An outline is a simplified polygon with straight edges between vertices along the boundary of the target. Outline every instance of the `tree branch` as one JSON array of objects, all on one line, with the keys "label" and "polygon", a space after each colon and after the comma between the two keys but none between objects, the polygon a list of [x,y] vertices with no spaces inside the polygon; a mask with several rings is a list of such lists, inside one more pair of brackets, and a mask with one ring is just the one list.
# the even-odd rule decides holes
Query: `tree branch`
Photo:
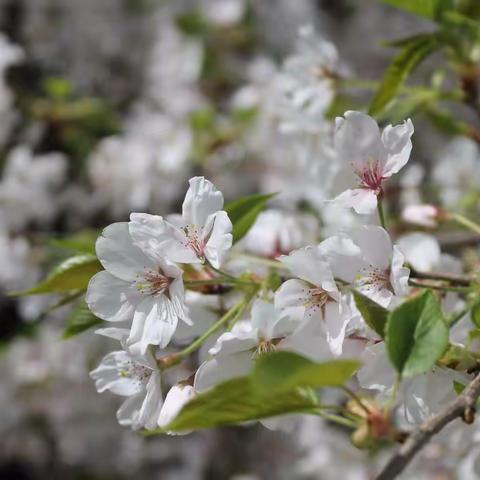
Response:
[{"label": "tree branch", "polygon": [[408,465],[414,457],[432,437],[444,428],[449,423],[458,418],[462,418],[465,422],[469,424],[473,423],[476,402],[480,395],[480,375],[477,375],[461,394],[442,411],[428,419],[408,436],[407,440],[400,447],[378,476],[376,480],[392,480],[398,476]]},{"label": "tree branch", "polygon": [[411,267],[410,277],[414,279],[418,279],[446,281],[452,283],[463,286],[470,286],[474,279],[471,276],[446,273],[430,272],[426,272],[418,271],[412,268]]}]

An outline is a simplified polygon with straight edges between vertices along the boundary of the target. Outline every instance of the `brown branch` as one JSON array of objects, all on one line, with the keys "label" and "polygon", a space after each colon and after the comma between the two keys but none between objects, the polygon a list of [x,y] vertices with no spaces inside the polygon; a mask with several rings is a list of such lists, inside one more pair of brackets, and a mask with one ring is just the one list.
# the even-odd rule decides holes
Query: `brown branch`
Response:
[{"label": "brown branch", "polygon": [[470,286],[474,279],[469,276],[465,275],[435,272],[428,272],[418,271],[411,268],[410,278],[415,279],[422,279],[444,281],[458,285],[465,286]]},{"label": "brown branch", "polygon": [[443,429],[448,424],[458,418],[462,418],[465,422],[469,424],[473,423],[476,402],[480,395],[480,375],[478,375],[465,389],[461,394],[442,411],[428,419],[408,436],[407,440],[400,447],[384,468],[382,472],[377,476],[376,480],[392,480],[398,476],[408,465],[414,457],[428,442],[432,437]]}]

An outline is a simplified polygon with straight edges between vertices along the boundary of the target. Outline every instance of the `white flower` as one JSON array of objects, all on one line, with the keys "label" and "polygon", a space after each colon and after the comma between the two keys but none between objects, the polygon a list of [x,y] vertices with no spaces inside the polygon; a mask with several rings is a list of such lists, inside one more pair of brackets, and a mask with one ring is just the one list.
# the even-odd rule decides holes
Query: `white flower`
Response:
[{"label": "white flower", "polygon": [[413,125],[410,119],[401,124],[396,126],[387,125],[381,134],[377,124],[374,119],[360,112],[347,111],[344,118],[339,117],[336,121],[335,142],[335,147],[341,160],[351,163],[354,172],[358,178],[358,189],[346,190],[333,200],[346,207],[350,207],[360,214],[371,214],[377,206],[377,197],[383,193],[383,182],[401,169],[408,162],[412,146],[410,139],[413,133]]},{"label": "white flower", "polygon": [[162,257],[152,249],[141,249],[133,244],[126,222],[112,224],[103,231],[96,244],[97,255],[105,270],[96,274],[89,283],[86,300],[91,311],[100,318],[112,322],[133,321],[127,344],[144,352],[150,344],[166,347],[174,333],[179,319],[189,323],[187,309],[184,303],[184,289],[182,279],[182,271],[175,265]]},{"label": "white flower", "polygon": [[[172,422],[181,410],[185,404],[189,402],[194,397],[195,393],[194,388],[190,385],[177,384],[170,389],[163,403],[158,420],[158,426],[163,428]],[[169,434],[176,434],[176,432],[169,432]],[[183,435],[190,432],[182,432]]]},{"label": "white flower", "polygon": [[89,374],[95,382],[96,388],[99,393],[108,390],[117,395],[128,397],[117,412],[117,419],[122,426],[130,426],[134,429],[144,428],[154,429],[157,425],[162,403],[162,396],[160,371],[154,358],[148,351],[143,355],[134,355],[127,350],[111,352],[105,356],[98,367]]},{"label": "white flower", "polygon": [[392,244],[389,234],[382,227],[372,226],[363,226],[352,230],[348,236],[335,236],[327,239],[319,245],[327,257],[335,256],[334,273],[335,278],[340,279],[351,284],[362,293],[383,306],[388,306],[394,296],[403,296],[407,291],[408,285],[409,269],[404,267],[404,256],[398,246]]},{"label": "white flower", "polygon": [[208,261],[213,267],[218,268],[232,244],[232,225],[226,212],[222,210],[224,201],[222,193],[216,189],[212,183],[202,177],[195,177],[189,180],[190,185],[183,203],[182,215],[169,216],[169,221],[165,221],[162,217],[145,214],[131,214],[130,232],[136,244],[145,248],[153,248],[159,251],[170,260],[181,263],[204,263]]},{"label": "white flower", "polygon": [[251,322],[238,322],[230,331],[221,335],[214,346],[209,351],[213,358],[203,363],[198,370],[195,377],[194,387],[197,392],[204,391],[225,380],[245,375],[249,372],[258,356],[278,349],[291,350],[315,359],[329,358],[331,355],[323,336],[318,333],[317,323],[307,322],[299,328],[299,322],[274,308],[273,304],[258,299],[252,307]]},{"label": "white flower", "polygon": [[459,137],[452,141],[444,148],[435,165],[432,176],[433,180],[440,188],[439,194],[443,204],[448,207],[452,207],[457,206],[461,199],[465,197],[468,193],[479,191],[480,179],[480,157],[477,144],[473,141],[464,137]]},{"label": "white flower", "polygon": [[[407,423],[416,423],[421,422],[431,415],[435,413],[444,405],[456,397],[453,387],[454,380],[465,382],[464,376],[452,370],[436,367],[430,371],[412,378],[404,380],[400,394],[402,408],[398,411]],[[362,366],[357,373],[357,377],[361,386],[367,389],[377,390],[382,398],[386,399],[391,394],[397,375],[388,358],[384,342],[368,345],[361,357]]]},{"label": "white flower", "polygon": [[405,260],[417,271],[430,272],[436,270],[441,260],[441,250],[437,239],[431,235],[418,232],[411,233],[401,236],[398,240],[398,244],[402,252],[405,256]]},{"label": "white flower", "polygon": [[335,96],[334,79],[338,75],[339,65],[338,53],[334,45],[317,35],[312,26],[308,25],[300,28],[296,48],[296,53],[285,60],[280,79],[283,93],[284,119],[280,126],[282,131],[289,132],[297,130],[298,128],[316,131],[325,118],[325,113]]},{"label": "white flower", "polygon": [[231,26],[240,21],[245,13],[247,4],[245,0],[201,0],[200,4],[203,15],[211,22],[222,27],[226,27]]},{"label": "white flower", "polygon": [[405,222],[429,228],[434,228],[438,226],[438,222],[441,212],[439,208],[433,205],[425,204],[420,205],[410,205],[406,207],[402,212],[402,218]]},{"label": "white flower", "polygon": [[245,237],[242,242],[246,250],[260,256],[275,258],[280,255],[289,253],[294,249],[315,241],[318,235],[318,223],[314,216],[274,209],[270,209],[261,213]]},{"label": "white flower", "polygon": [[298,313],[302,319],[314,319],[324,327],[326,338],[334,355],[341,355],[346,326],[353,315],[346,300],[339,291],[330,265],[319,247],[307,247],[293,252],[288,256],[281,257],[280,261],[285,264],[293,275],[300,278],[287,280],[277,291],[275,295],[275,304],[277,308],[292,316]]}]

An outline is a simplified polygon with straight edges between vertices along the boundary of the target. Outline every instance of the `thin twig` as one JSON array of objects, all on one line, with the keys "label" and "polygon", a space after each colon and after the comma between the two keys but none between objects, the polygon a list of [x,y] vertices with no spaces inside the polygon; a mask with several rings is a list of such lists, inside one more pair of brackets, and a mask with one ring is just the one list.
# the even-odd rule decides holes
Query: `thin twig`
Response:
[{"label": "thin twig", "polygon": [[407,440],[403,443],[375,480],[392,480],[398,476],[409,464],[414,457],[428,442],[432,437],[443,429],[448,424],[458,418],[462,418],[467,423],[473,423],[475,410],[476,401],[480,396],[480,375],[478,375],[465,389],[458,397],[440,412],[428,419],[408,436]]},{"label": "thin twig", "polygon": [[424,272],[411,269],[410,273],[410,277],[416,279],[423,279],[445,281],[455,284],[463,286],[470,286],[473,281],[473,278],[467,275],[452,274],[448,273],[432,272]]}]

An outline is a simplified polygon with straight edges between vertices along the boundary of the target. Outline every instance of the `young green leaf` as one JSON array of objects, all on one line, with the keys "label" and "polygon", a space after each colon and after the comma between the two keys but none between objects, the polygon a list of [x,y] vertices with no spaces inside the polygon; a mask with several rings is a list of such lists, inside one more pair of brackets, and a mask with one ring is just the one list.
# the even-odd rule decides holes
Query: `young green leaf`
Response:
[{"label": "young green leaf", "polygon": [[98,260],[94,255],[88,254],[81,254],[69,258],[65,260],[53,270],[46,279],[34,287],[25,291],[14,293],[14,295],[29,295],[53,293],[63,293],[75,290],[85,290],[91,277],[103,268]]},{"label": "young green leaf", "polygon": [[393,99],[403,84],[418,65],[429,55],[441,45],[435,33],[428,33],[413,37],[410,41],[406,42],[399,54],[395,58],[388,68],[378,90],[375,95],[369,110],[370,115],[377,116],[384,110]]},{"label": "young green leaf", "polygon": [[195,397],[183,407],[178,416],[164,429],[157,430],[151,433],[163,433],[167,431],[180,431],[202,429],[266,418],[282,414],[293,413],[309,413],[319,406],[316,397],[303,390],[298,389],[282,393],[259,392],[249,376],[232,379],[219,384],[210,390]]},{"label": "young green leaf", "polygon": [[388,354],[393,365],[401,376],[408,377],[423,373],[433,367],[435,363],[445,352],[448,346],[448,338],[449,334],[439,301],[431,291],[425,291],[424,293],[402,304],[390,313],[387,321],[385,341]]},{"label": "young green leaf", "polygon": [[63,339],[68,339],[81,333],[93,327],[103,323],[103,321],[94,315],[88,308],[87,304],[83,301],[77,305],[68,319],[67,324],[62,336]]},{"label": "young green leaf", "polygon": [[298,387],[307,387],[316,388],[328,386],[340,386],[346,383],[360,366],[360,362],[353,360],[334,360],[321,363],[314,362],[293,352],[283,351],[278,351],[262,356],[258,359],[251,375],[252,380],[259,390],[273,393],[278,392],[292,390]]},{"label": "young green leaf", "polygon": [[367,325],[373,330],[383,339],[385,335],[385,325],[386,325],[389,312],[388,310],[364,295],[357,291],[353,291],[354,300],[356,305]]},{"label": "young green leaf", "polygon": [[225,206],[225,210],[228,214],[233,226],[233,234],[234,242],[236,242],[245,236],[254,223],[258,215],[265,209],[270,198],[277,194],[275,192],[270,194],[254,194],[229,203]]},{"label": "young green leaf", "polygon": [[61,238],[57,238],[53,239],[49,242],[52,246],[64,249],[82,253],[95,254],[95,247],[96,241],[99,235],[99,232],[94,230],[86,230],[75,234]]},{"label": "young green leaf", "polygon": [[425,17],[432,20],[436,20],[440,19],[443,12],[453,8],[453,0],[381,0],[385,3],[392,6],[416,15]]}]

